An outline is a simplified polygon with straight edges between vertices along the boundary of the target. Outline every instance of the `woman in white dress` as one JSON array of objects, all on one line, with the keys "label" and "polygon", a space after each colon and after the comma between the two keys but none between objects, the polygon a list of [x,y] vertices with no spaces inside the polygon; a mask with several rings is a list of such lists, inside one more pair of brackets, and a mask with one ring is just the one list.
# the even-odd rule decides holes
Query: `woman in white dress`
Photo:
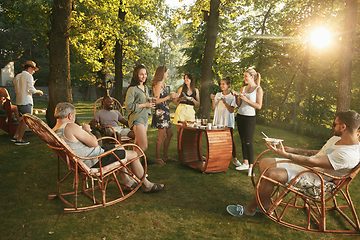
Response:
[{"label": "woman in white dress", "polygon": [[234,110],[236,106],[236,101],[235,97],[229,90],[231,82],[230,77],[225,77],[227,78],[222,79],[220,83],[220,87],[222,91],[216,94],[215,97],[212,93],[210,96],[212,100],[212,106],[215,111],[214,116],[213,125],[220,125],[228,127],[230,130],[232,138],[233,151],[232,153],[233,159],[233,163],[235,166],[239,166],[242,164],[237,160],[236,153],[236,149],[233,138],[233,131],[235,123],[234,114]]}]

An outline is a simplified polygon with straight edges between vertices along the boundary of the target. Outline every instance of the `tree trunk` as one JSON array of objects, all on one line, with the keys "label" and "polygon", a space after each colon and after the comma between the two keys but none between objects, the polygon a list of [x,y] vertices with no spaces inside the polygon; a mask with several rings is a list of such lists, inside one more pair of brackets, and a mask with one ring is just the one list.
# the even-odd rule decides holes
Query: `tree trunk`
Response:
[{"label": "tree trunk", "polygon": [[122,68],[123,62],[122,64],[123,58],[123,44],[119,40],[116,42],[115,51],[115,89],[114,96],[122,105],[123,103],[123,73]]},{"label": "tree trunk", "polygon": [[339,75],[338,85],[337,108],[336,112],[342,111],[349,110],[351,103],[351,88],[352,84],[351,77],[352,62],[354,53],[354,48],[356,32],[357,18],[357,0],[346,0],[344,25],[344,33],[342,37],[342,47],[340,60]]},{"label": "tree trunk", "polygon": [[210,5],[210,13],[209,20],[207,24],[207,33],[206,42],[203,61],[201,76],[201,88],[200,111],[200,117],[209,119],[211,110],[210,100],[211,86],[211,81],[213,60],[215,51],[218,29],[219,14],[219,10],[220,0],[211,0]]},{"label": "tree trunk", "polygon": [[54,111],[57,103],[67,101],[72,103],[72,93],[70,77],[69,41],[69,36],[71,24],[72,0],[53,0],[53,8],[52,27],[49,33],[49,44],[50,66],[49,91],[49,102],[46,115],[47,122],[50,127],[55,126],[56,120],[54,117]]}]

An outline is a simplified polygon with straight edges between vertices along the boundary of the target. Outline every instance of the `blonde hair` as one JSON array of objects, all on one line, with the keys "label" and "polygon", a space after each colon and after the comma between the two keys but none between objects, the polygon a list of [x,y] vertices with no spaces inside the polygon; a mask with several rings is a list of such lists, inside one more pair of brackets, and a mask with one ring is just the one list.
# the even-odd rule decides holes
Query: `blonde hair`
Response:
[{"label": "blonde hair", "polygon": [[260,85],[261,76],[260,73],[256,72],[254,69],[250,68],[249,69],[244,72],[246,72],[250,74],[250,75],[254,77],[254,81],[257,86],[261,86]]}]

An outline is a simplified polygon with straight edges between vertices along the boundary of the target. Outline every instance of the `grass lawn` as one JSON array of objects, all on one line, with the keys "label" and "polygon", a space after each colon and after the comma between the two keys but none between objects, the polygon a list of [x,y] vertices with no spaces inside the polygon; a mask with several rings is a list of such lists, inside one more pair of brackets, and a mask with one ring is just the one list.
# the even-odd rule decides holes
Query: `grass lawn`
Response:
[{"label": "grass lawn", "polygon": [[[246,204],[253,196],[254,191],[250,180],[245,171],[236,171],[234,166],[230,165],[228,170],[222,173],[208,174],[180,165],[179,162],[171,162],[165,165],[154,164],[148,167],[149,180],[154,182],[165,183],[166,187],[163,191],[153,194],[145,194],[140,190],[124,201],[108,207],[82,213],[75,213],[65,214],[62,210],[65,206],[59,198],[48,200],[46,195],[56,193],[56,154],[33,134],[29,133],[24,139],[31,142],[29,146],[15,146],[10,140],[10,136],[0,130],[0,139],[1,143],[0,153],[1,157],[0,166],[1,185],[0,206],[0,239],[162,239],[306,239],[354,239],[353,236],[330,234],[312,234],[294,230],[284,227],[259,214],[251,218],[236,218],[229,215],[226,211],[227,204]],[[286,145],[308,149],[319,149],[326,139],[312,139],[290,132],[272,128],[257,124],[254,138],[255,156],[266,149],[261,131],[272,137],[284,138]],[[148,157],[155,159],[155,144],[158,130],[149,128],[148,133],[149,147],[146,153]],[[78,116],[92,116],[92,103],[76,103],[78,111]],[[360,208],[360,193],[355,190],[360,183],[358,176],[351,185],[349,190],[358,209]],[[174,137],[170,146],[170,156],[177,159],[176,130],[173,125]],[[235,130],[235,140],[237,144],[237,155],[241,160],[241,149],[239,136]],[[46,103],[35,104],[36,108],[43,108],[42,104],[46,107]],[[89,122],[91,119],[80,119],[80,121]]]}]

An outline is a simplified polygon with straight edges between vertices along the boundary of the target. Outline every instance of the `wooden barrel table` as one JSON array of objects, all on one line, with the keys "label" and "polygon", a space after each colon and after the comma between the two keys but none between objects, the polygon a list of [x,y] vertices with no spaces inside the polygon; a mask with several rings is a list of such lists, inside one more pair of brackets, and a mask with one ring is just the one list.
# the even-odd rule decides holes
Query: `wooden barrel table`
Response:
[{"label": "wooden barrel table", "polygon": [[[213,173],[225,171],[227,170],[231,160],[232,154],[232,142],[230,130],[229,128],[214,129],[210,130],[206,128],[202,129],[184,126],[179,125],[178,128],[178,155],[181,164],[200,170],[206,173]],[[206,156],[203,156],[202,149],[201,150],[203,136],[205,136],[207,144],[206,152],[207,151]]]}]

